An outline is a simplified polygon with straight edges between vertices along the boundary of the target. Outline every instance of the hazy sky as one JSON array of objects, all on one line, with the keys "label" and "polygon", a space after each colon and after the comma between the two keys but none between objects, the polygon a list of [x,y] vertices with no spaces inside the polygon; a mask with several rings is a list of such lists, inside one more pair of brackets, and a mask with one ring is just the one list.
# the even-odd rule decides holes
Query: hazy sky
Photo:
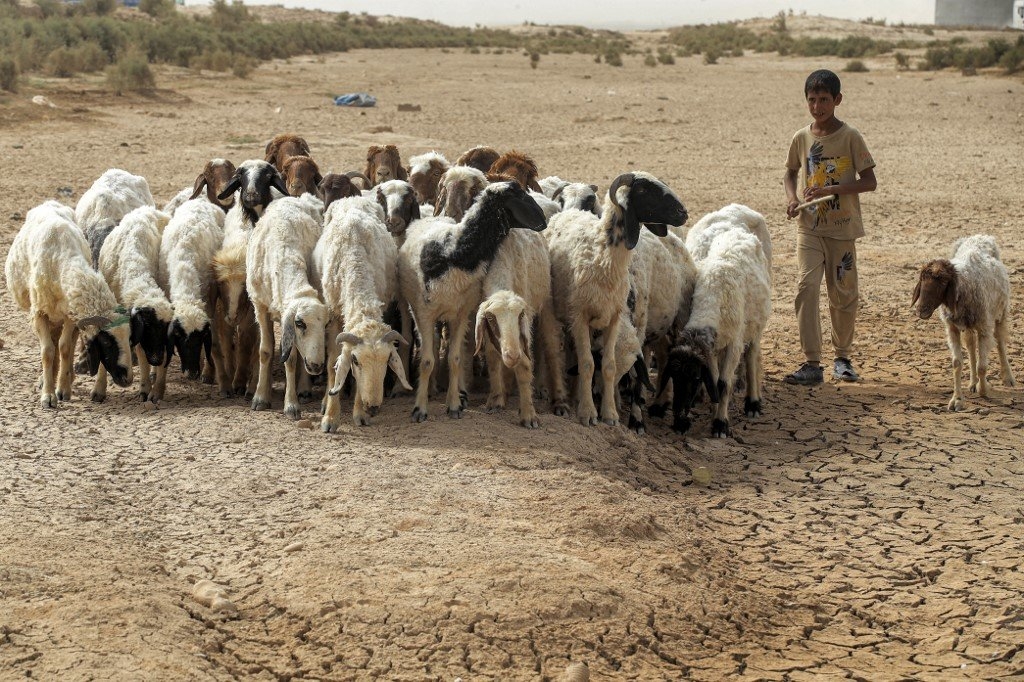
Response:
[{"label": "hazy sky", "polygon": [[[824,3],[818,0],[589,0],[528,1],[524,0],[488,0],[474,2],[440,0],[243,0],[247,4],[269,4],[336,11],[365,12],[375,15],[395,15],[437,20],[450,25],[510,25],[531,21],[542,24],[574,24],[597,28],[654,28],[685,24],[709,23],[775,15],[781,10],[850,19],[885,18],[890,23],[933,23],[935,0],[866,0]],[[204,4],[205,0],[186,0],[187,4]]]}]

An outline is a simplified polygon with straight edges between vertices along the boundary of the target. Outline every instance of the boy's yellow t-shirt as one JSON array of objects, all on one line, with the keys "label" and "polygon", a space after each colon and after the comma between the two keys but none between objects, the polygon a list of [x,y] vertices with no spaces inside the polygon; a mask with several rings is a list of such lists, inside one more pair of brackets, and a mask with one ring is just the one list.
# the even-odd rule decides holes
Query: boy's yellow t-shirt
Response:
[{"label": "boy's yellow t-shirt", "polygon": [[[813,135],[810,130],[810,125],[797,131],[793,138],[787,161],[787,168],[800,171],[800,180],[798,196],[802,196],[802,187],[818,187],[849,183],[856,180],[859,173],[876,165],[861,134],[846,122],[839,129],[828,135],[821,137]],[[817,236],[848,240],[863,237],[864,233],[858,194],[848,194],[834,197],[830,200],[802,210],[799,217],[799,231]]]}]

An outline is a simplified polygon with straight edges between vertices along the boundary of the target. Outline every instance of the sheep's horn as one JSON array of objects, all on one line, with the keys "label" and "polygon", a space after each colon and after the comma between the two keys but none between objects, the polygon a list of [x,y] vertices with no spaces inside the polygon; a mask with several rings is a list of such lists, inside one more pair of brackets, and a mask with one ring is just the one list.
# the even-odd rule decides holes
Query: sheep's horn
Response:
[{"label": "sheep's horn", "polygon": [[558,186],[555,190],[550,197],[552,201],[557,201],[563,190],[567,187],[569,183],[565,183]]},{"label": "sheep's horn", "polygon": [[632,173],[625,173],[615,178],[609,189],[609,195],[613,203],[618,206],[616,198],[617,189],[622,185],[631,186],[635,179],[635,175]]},{"label": "sheep's horn", "polygon": [[362,339],[355,335],[347,332],[342,332],[337,335],[336,339],[336,343],[339,345],[346,343],[349,343],[355,345],[362,343]]},{"label": "sheep's horn", "polygon": [[396,330],[391,330],[383,337],[382,342],[386,343],[397,342],[402,345],[408,345],[408,341]]},{"label": "sheep's horn", "polygon": [[358,178],[365,182],[366,188],[372,187],[372,183],[368,177],[364,174],[358,171],[350,171],[344,174],[351,180],[352,179]]},{"label": "sheep's horn", "polygon": [[79,320],[76,325],[81,331],[90,326],[94,326],[100,328],[104,327],[110,323],[110,319],[104,316],[92,316]]}]

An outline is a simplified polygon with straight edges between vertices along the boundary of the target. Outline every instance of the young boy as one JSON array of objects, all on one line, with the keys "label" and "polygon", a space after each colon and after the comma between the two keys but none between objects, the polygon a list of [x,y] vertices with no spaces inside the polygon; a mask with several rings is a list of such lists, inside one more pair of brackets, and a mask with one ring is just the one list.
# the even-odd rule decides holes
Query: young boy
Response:
[{"label": "young boy", "polygon": [[[835,111],[842,101],[840,78],[829,70],[817,70],[806,79],[804,92],[813,123],[795,133],[790,147],[784,184],[788,201],[787,217],[798,217],[797,256],[800,276],[795,302],[801,345],[806,360],[801,367],[783,379],[789,384],[814,385],[822,383],[821,350],[822,343],[819,310],[820,283],[824,275],[829,301],[834,351],[833,377],[845,381],[857,381],[859,377],[850,361],[858,302],[856,239],[864,235],[858,194],[875,190],[874,161],[859,131],[835,117]],[[829,196],[824,202],[797,211],[798,204]],[[804,186],[801,195],[797,194],[798,180]]]}]

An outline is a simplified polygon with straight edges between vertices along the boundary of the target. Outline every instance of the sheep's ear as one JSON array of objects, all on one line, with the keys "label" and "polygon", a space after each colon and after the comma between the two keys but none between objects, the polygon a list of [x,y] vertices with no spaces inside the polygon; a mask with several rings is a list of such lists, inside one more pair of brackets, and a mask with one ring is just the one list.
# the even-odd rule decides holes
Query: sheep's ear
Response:
[{"label": "sheep's ear", "polygon": [[404,166],[399,165],[397,169],[397,179],[404,181],[408,181],[408,171]]},{"label": "sheep's ear", "polygon": [[645,227],[654,234],[659,237],[663,237],[667,236],[668,230],[667,225],[662,223],[644,223]]},{"label": "sheep's ear", "polygon": [[702,363],[701,368],[701,377],[710,400],[713,403],[719,403],[719,393],[718,386],[711,374],[710,369],[706,365]]},{"label": "sheep's ear", "polygon": [[912,298],[911,307],[913,307],[916,303],[920,297],[921,291],[921,281],[920,278],[914,289]]},{"label": "sheep's ear", "polygon": [[955,317],[957,313],[957,278],[954,276],[946,286],[944,298],[944,304],[950,311],[953,317]]},{"label": "sheep's ear", "polygon": [[641,225],[638,220],[635,211],[629,202],[626,207],[621,209],[623,214],[622,217],[622,223],[625,240],[625,245],[627,249],[632,250],[639,241]]},{"label": "sheep's ear", "polygon": [[282,321],[282,329],[281,352],[280,358],[282,363],[286,363],[292,352],[295,341],[296,332],[295,329],[295,319],[294,310],[285,315]]},{"label": "sheep's ear", "polygon": [[197,198],[206,186],[207,182],[206,178],[204,174],[200,174],[197,178],[194,185],[193,192],[189,198],[190,200]]},{"label": "sheep's ear", "polygon": [[336,373],[335,386],[328,390],[331,396],[338,395],[343,389],[347,377],[350,371],[351,365],[351,349],[344,348],[338,358],[335,369]]},{"label": "sheep's ear", "polygon": [[[224,200],[240,189],[241,185],[241,178],[236,174],[230,181],[223,191],[217,195],[217,200]],[[196,198],[194,194],[192,198]]]},{"label": "sheep's ear", "polygon": [[475,325],[475,346],[474,355],[479,355],[483,347],[486,332],[485,331],[486,323],[484,319],[484,314],[478,313]]},{"label": "sheep's ear", "polygon": [[396,375],[402,387],[407,391],[412,391],[413,389],[408,381],[404,367],[396,349],[392,349],[388,361],[388,365]]},{"label": "sheep's ear", "polygon": [[[660,394],[664,392],[671,377],[671,375],[667,367],[663,368],[659,366],[658,373],[659,384],[656,393]],[[679,393],[678,388],[674,388],[674,392]]]},{"label": "sheep's ear", "polygon": [[130,314],[130,330],[129,347],[133,347],[139,344],[142,339],[144,331],[144,321],[140,313],[138,308],[132,308]]},{"label": "sheep's ear", "polygon": [[655,392],[654,386],[650,380],[650,377],[648,368],[642,354],[638,354],[633,367],[640,383],[650,391]]},{"label": "sheep's ear", "polygon": [[275,169],[272,174],[271,183],[271,187],[275,188],[285,196],[289,196],[289,193],[281,175]]},{"label": "sheep's ear", "polygon": [[212,367],[214,363],[212,355],[212,331],[209,323],[207,323],[204,328],[202,339],[206,360]]},{"label": "sheep's ear", "polygon": [[408,222],[410,223],[414,220],[418,220],[421,219],[421,213],[419,204],[416,199],[415,194],[412,197],[410,212],[410,218]]},{"label": "sheep's ear", "polygon": [[102,349],[95,335],[87,344],[87,353],[89,373],[94,377],[97,373],[102,361]]},{"label": "sheep's ear", "polygon": [[176,348],[175,337],[175,331],[178,326],[178,322],[172,322],[168,329],[165,350],[165,358],[164,367],[170,366]]}]

